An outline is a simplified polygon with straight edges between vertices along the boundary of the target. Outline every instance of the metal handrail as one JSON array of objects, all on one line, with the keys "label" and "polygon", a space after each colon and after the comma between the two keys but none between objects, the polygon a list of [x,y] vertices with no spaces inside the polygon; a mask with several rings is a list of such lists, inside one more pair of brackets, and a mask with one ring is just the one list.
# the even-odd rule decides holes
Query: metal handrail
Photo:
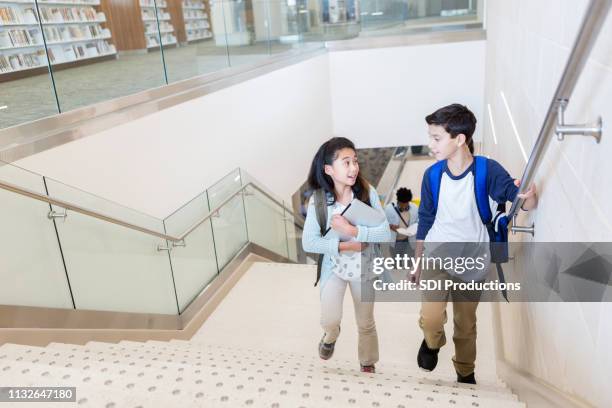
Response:
[{"label": "metal handrail", "polygon": [[[549,142],[552,137],[554,128],[557,123],[559,108],[562,104],[566,104],[570,97],[585,65],[589,54],[595,42],[612,4],[612,0],[591,0],[588,6],[572,50],[567,62],[562,76],[548,109],[546,116],[522,177],[519,193],[524,193],[533,181],[537,169],[545,152]],[[508,214],[508,218],[514,222],[514,217],[523,203],[523,199],[516,197]]]},{"label": "metal handrail", "polygon": [[[281,207],[289,214],[295,218],[295,214],[275,198],[253,182],[249,182],[239,188],[208,213],[208,214],[189,227],[184,233],[177,237],[162,233],[105,215],[65,201],[46,196],[31,190],[10,184],[0,180],[0,188],[9,191],[60,207],[69,210],[73,211],[117,225],[173,242],[182,242],[192,232],[207,220],[216,214],[230,201],[248,187],[253,187]],[[299,227],[304,226],[294,220],[294,224]]]},{"label": "metal handrail", "polygon": [[[406,149],[402,158],[393,182],[389,191],[387,192],[383,206],[387,205],[391,202],[393,194],[396,188],[404,169],[408,156],[408,151],[410,148],[410,146],[406,146]],[[396,150],[402,147],[401,146],[396,148]]]}]

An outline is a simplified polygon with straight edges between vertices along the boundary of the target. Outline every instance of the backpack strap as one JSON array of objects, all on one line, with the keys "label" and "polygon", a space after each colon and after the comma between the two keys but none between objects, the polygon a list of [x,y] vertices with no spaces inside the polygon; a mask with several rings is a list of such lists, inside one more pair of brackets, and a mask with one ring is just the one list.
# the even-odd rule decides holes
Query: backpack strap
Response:
[{"label": "backpack strap", "polygon": [[440,189],[442,174],[444,169],[446,165],[446,160],[443,160],[436,163],[430,167],[429,172],[429,182],[433,200],[434,206],[434,210],[437,211]]},{"label": "backpack strap", "polygon": [[409,225],[406,221],[401,214],[400,210],[399,209],[395,204],[396,203],[392,203],[392,205],[394,209],[400,218],[403,223],[404,223],[406,227],[409,227]]},{"label": "backpack strap", "polygon": [[[491,260],[495,265],[500,283],[505,283],[505,277],[501,263],[507,261],[508,252],[507,243],[507,236],[503,236],[507,231],[507,218],[502,211],[498,211],[494,219],[489,204],[489,197],[487,189],[488,163],[488,158],[481,156],[475,156],[474,180],[475,196],[479,214],[484,225],[486,226],[490,236]],[[505,300],[508,301],[507,289],[501,291]]]},{"label": "backpack strap", "polygon": [[489,203],[489,195],[487,189],[488,165],[487,163],[488,159],[482,156],[474,156],[474,182],[475,196],[479,214],[483,224],[487,225],[491,223],[492,219],[492,215]]},{"label": "backpack strap", "polygon": [[[325,232],[327,224],[327,198],[324,189],[316,189],[313,194],[316,213],[318,223],[320,228],[320,233],[322,237]],[[316,280],[314,286],[316,287],[320,279],[321,274],[322,264],[324,255],[320,253],[317,262],[317,273]]]}]

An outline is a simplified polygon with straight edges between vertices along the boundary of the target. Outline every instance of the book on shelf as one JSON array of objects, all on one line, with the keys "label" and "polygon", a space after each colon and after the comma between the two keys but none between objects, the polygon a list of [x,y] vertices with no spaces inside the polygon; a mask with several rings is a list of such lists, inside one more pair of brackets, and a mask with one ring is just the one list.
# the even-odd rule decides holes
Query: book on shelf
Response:
[{"label": "book on shelf", "polygon": [[0,48],[11,48],[28,46],[41,45],[43,44],[42,37],[38,29],[12,29],[5,31],[0,31]]},{"label": "book on shelf", "polygon": [[100,42],[95,42],[80,44],[74,44],[49,47],[49,57],[52,64],[57,64],[75,61],[77,60],[91,58],[115,53],[116,51],[114,46],[105,41],[98,41]]},{"label": "book on shelf", "polygon": [[5,24],[34,24],[38,23],[37,14],[34,7],[29,6],[24,8],[14,7],[0,7],[0,23]]},{"label": "book on shelf", "polygon": [[143,7],[153,7],[153,9],[156,5],[158,9],[167,7],[167,5],[166,1],[158,1],[154,2],[153,0],[140,0],[140,6]]},{"label": "book on shelf", "polygon": [[[47,66],[47,53],[51,64],[59,64],[107,55],[116,54],[115,46],[106,41],[111,37],[110,29],[102,27],[99,23],[106,20],[105,14],[92,6],[100,6],[100,0],[62,0],[59,5],[57,0],[38,0],[38,10],[30,3],[13,3],[0,1],[0,74]],[[43,33],[49,46],[44,50]],[[42,30],[38,25],[39,17],[43,25]]]},{"label": "book on shelf", "polygon": [[39,67],[46,64],[46,57],[43,49],[38,50],[26,53],[11,54],[5,55],[0,55],[0,73],[6,73],[26,69]]},{"label": "book on shelf", "polygon": [[41,19],[43,23],[52,23],[75,22],[105,20],[104,13],[98,12],[91,6],[86,6],[84,7],[41,7],[40,9]]}]

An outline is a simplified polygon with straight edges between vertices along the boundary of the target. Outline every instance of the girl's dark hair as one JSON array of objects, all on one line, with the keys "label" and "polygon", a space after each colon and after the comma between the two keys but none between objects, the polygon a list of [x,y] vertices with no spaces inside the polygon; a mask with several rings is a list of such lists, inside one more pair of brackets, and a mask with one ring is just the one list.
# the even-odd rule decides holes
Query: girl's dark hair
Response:
[{"label": "girl's dark hair", "polygon": [[474,146],[472,137],[475,130],[477,121],[475,116],[466,106],[459,104],[451,104],[437,110],[425,118],[428,125],[438,125],[443,127],[451,136],[451,138],[455,138],[460,134],[464,134],[466,138],[466,143],[471,153],[474,154]]},{"label": "girl's dark hair", "polygon": [[402,187],[398,189],[396,193],[396,197],[398,202],[408,202],[412,201],[413,196],[411,190],[404,187]]},{"label": "girl's dark hair", "polygon": [[[342,137],[334,137],[321,145],[313,159],[309,173],[308,180],[308,184],[313,190],[322,189],[326,192],[328,197],[331,196],[331,202],[329,199],[327,205],[334,205],[336,198],[333,179],[325,173],[324,165],[332,165],[333,161],[337,158],[337,152],[342,149],[347,148],[357,151],[354,145],[349,139]],[[367,204],[371,205],[369,198],[369,185],[359,172],[356,181],[352,188],[355,197]]]}]

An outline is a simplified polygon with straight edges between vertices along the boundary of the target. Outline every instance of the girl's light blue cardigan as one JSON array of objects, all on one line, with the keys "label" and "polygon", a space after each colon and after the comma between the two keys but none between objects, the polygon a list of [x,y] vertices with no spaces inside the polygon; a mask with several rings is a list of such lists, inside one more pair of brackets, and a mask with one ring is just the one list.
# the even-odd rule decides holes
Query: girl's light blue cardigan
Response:
[{"label": "girl's light blue cardigan", "polygon": [[[339,243],[339,235],[332,229],[322,238],[319,224],[317,219],[313,196],[309,201],[302,239],[302,245],[305,252],[323,254],[324,256],[321,273],[320,284],[322,288],[331,275],[331,257],[339,255],[338,247]],[[360,242],[393,242],[394,238],[385,216],[385,221],[376,227],[357,226],[358,232],[356,240]],[[371,206],[384,214],[377,192],[371,185],[369,188],[369,197]],[[327,222],[326,229],[330,226],[332,206],[327,206]]]}]

